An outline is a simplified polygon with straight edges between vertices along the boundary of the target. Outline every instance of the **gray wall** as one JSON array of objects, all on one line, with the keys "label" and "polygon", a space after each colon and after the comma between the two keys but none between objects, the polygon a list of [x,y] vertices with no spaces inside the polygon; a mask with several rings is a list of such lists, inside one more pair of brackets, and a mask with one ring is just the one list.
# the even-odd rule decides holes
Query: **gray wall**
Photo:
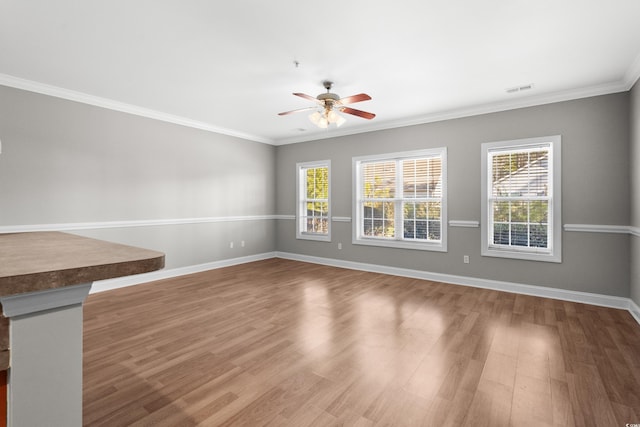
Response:
[{"label": "gray wall", "polygon": [[[0,139],[3,145],[0,160],[0,226],[38,224],[72,223],[272,215],[275,210],[275,148],[271,146],[16,89],[0,86]],[[275,220],[263,220],[84,230],[76,233],[163,251],[167,254],[166,266],[172,268],[273,251],[275,247]],[[236,248],[228,248],[233,239]],[[244,249],[238,244],[245,239]]]},{"label": "gray wall", "polygon": [[[15,89],[0,86],[0,137],[3,151],[0,157],[0,226],[263,215],[295,213],[295,162],[331,159],[333,215],[351,217],[351,160],[353,156],[447,146],[449,166],[449,220],[480,220],[480,144],[484,142],[558,134],[563,136],[563,224],[640,225],[640,89],[630,92],[312,142],[275,147]],[[622,234],[563,232],[563,262],[559,264],[480,257],[480,228],[449,228],[449,252],[441,253],[351,245],[351,223],[334,222],[332,243],[296,240],[294,220],[283,219],[82,230],[78,234],[165,251],[168,269],[278,250],[287,252],[434,272],[622,296],[631,296],[640,304],[639,239]],[[462,255],[470,255],[471,264],[462,264]],[[233,239],[236,248],[228,248]]]},{"label": "gray wall", "polygon": [[[636,230],[640,230],[640,82],[637,81],[631,92],[631,99],[630,118],[631,124],[630,147],[631,171],[631,224]],[[634,235],[631,239],[631,262],[630,295],[633,300],[636,304],[640,305],[640,237]]]},{"label": "gray wall", "polygon": [[[446,146],[448,150],[448,198],[449,220],[480,220],[480,143],[561,134],[562,138],[563,162],[562,166],[563,210],[562,224],[628,225],[630,220],[629,113],[629,93],[621,93],[414,126],[361,134],[338,138],[277,147],[277,214],[288,215],[295,214],[295,162],[330,159],[332,168],[332,199],[334,216],[351,216],[351,161],[354,156]],[[537,285],[625,297],[629,296],[629,235],[563,231],[563,260],[562,264],[480,257],[480,228],[449,227],[448,253],[441,253],[351,245],[351,223],[334,222],[331,243],[300,240],[295,239],[295,220],[280,220],[277,225],[277,247],[279,251],[479,278]],[[470,255],[471,264],[463,264],[463,255]],[[342,250],[337,249],[338,241],[344,245]]]}]

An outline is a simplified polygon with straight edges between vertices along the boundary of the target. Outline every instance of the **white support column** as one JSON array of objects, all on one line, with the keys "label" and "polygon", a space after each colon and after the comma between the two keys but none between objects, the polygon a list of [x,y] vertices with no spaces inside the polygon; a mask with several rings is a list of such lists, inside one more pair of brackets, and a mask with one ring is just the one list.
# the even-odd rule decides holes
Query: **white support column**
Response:
[{"label": "white support column", "polygon": [[8,380],[8,400],[7,404],[8,426],[30,426],[73,427],[82,425],[82,332],[83,310],[82,305],[91,287],[91,283],[44,291],[14,295],[0,298],[5,316],[10,318],[10,364]]}]

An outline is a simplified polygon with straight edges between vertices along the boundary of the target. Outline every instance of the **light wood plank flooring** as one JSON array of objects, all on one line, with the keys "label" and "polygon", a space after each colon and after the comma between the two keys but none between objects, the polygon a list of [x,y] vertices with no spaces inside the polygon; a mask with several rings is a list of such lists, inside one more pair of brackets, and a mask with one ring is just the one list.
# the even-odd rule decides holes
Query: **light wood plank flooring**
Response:
[{"label": "light wood plank flooring", "polygon": [[276,259],[272,259],[88,296],[84,311],[84,424],[92,426],[361,426],[619,426],[640,422],[640,328],[627,311]]}]

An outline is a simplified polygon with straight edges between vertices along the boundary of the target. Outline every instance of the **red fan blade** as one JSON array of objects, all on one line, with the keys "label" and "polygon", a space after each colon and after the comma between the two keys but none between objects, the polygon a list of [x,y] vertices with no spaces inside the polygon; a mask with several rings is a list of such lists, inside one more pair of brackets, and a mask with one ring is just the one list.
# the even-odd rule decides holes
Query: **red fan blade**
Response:
[{"label": "red fan blade", "polygon": [[353,115],[361,117],[369,120],[374,118],[375,114],[355,109],[347,107],[341,107],[340,110],[342,112]]},{"label": "red fan blade", "polygon": [[311,106],[313,107],[308,107],[285,112],[278,113],[279,116],[288,115],[294,113],[306,111],[315,109],[318,107],[314,106]]},{"label": "red fan blade", "polygon": [[360,94],[351,96],[343,98],[342,98],[337,102],[343,105],[350,104],[363,101],[370,100],[371,100],[371,97],[366,94],[362,93]]},{"label": "red fan blade", "polygon": [[313,101],[317,103],[322,103],[318,99],[309,95],[302,93],[293,93],[293,95],[297,96]]}]

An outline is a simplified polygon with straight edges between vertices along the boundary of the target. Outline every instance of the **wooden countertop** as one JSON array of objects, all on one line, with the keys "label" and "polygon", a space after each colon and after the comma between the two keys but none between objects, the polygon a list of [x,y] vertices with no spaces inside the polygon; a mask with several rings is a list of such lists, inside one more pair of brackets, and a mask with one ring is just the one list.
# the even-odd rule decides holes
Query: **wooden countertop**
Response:
[{"label": "wooden countertop", "polygon": [[39,291],[50,289],[154,271],[164,267],[164,254],[160,252],[88,238],[61,232],[32,232],[28,233],[16,233],[0,234],[0,296]]}]

